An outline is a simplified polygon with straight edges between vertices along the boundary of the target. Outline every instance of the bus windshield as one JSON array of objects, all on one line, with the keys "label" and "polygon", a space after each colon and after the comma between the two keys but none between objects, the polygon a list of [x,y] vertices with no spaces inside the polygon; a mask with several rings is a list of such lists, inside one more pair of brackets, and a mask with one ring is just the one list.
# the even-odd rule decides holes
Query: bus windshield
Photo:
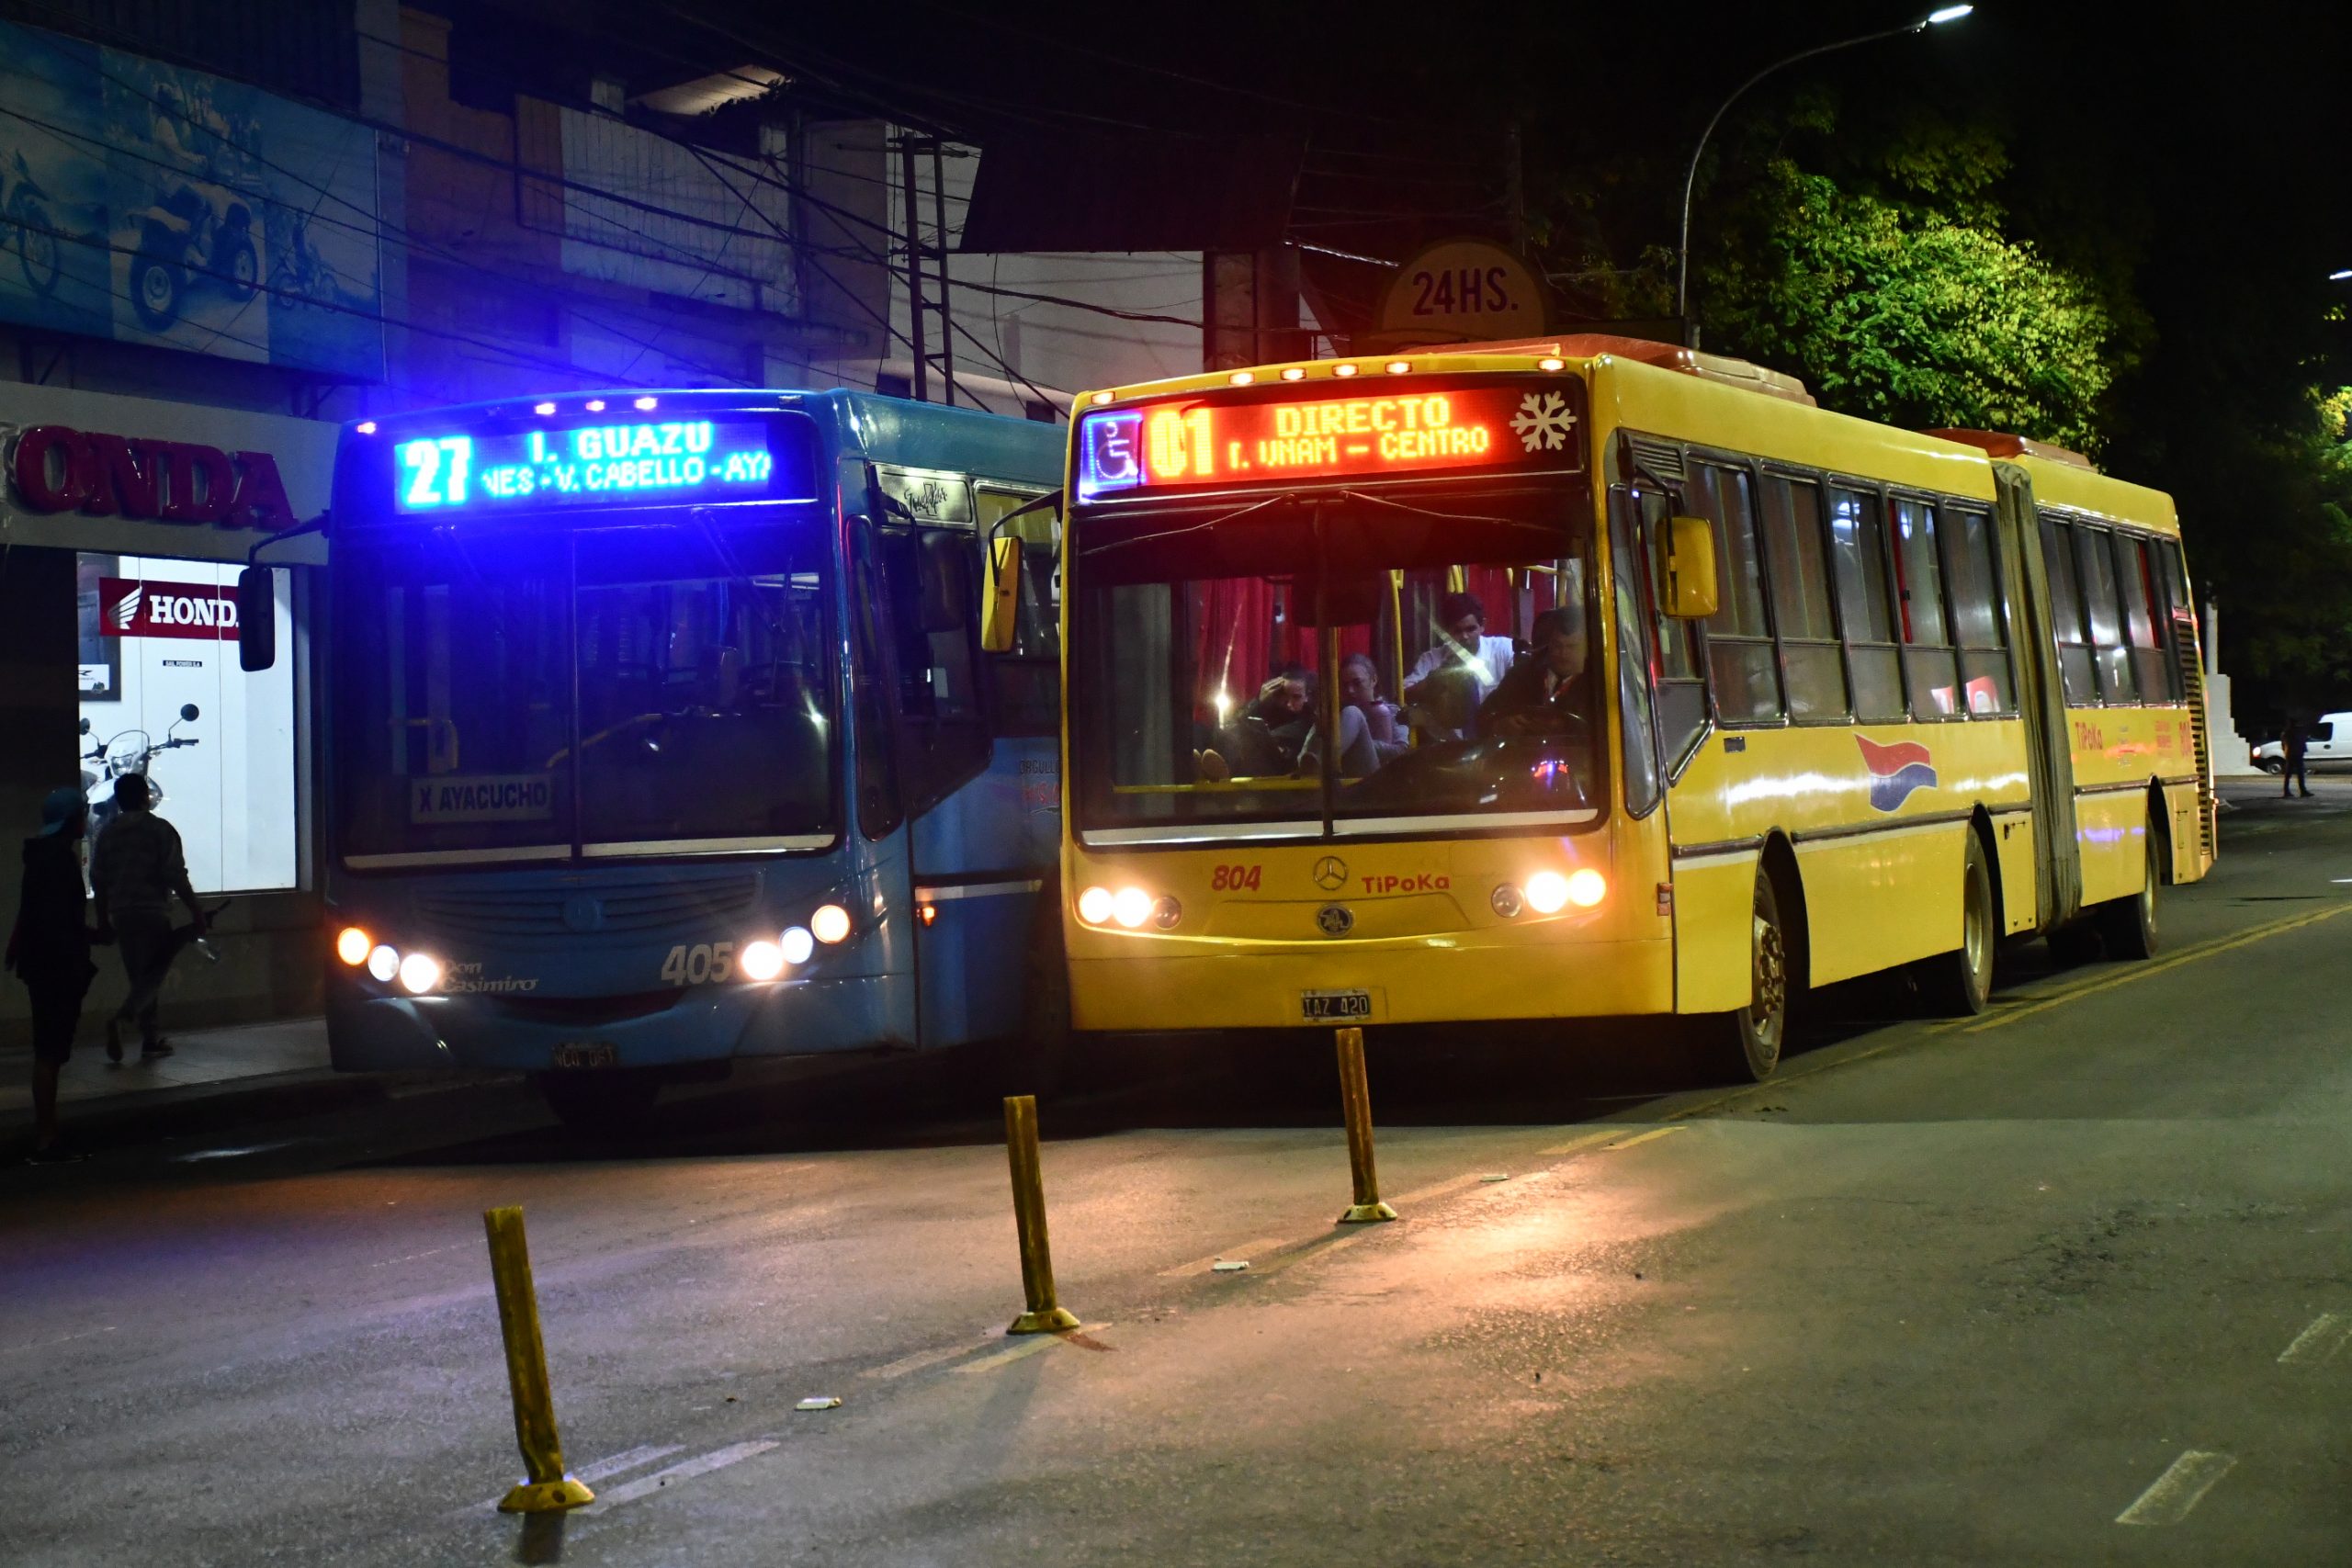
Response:
[{"label": "bus windshield", "polygon": [[1097,513],[1078,518],[1071,694],[1080,831],[1097,843],[1477,829],[1596,821],[1604,797],[1597,615],[1589,614],[1591,530],[1580,485],[1415,491],[1408,501],[1353,491],[1286,494],[1253,504]]},{"label": "bus windshield", "polygon": [[762,509],[760,522],[712,524],[671,513],[601,518],[594,530],[368,530],[339,540],[336,671],[341,849],[353,861],[561,857],[721,848],[817,848],[831,841],[838,819],[834,761],[835,684],[826,608],[827,533],[812,512],[797,516]]}]

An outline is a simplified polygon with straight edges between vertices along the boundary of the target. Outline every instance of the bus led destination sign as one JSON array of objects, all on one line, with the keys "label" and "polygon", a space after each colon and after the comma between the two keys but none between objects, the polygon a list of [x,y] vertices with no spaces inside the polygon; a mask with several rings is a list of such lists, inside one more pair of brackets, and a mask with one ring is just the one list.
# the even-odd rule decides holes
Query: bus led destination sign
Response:
[{"label": "bus led destination sign", "polygon": [[1563,378],[1540,385],[1401,390],[1385,395],[1248,401],[1199,398],[1087,414],[1080,423],[1080,488],[1083,500],[1115,494],[1432,470],[1581,467],[1581,383]]},{"label": "bus led destination sign", "polygon": [[[394,447],[395,510],[407,513],[514,511],[580,505],[807,499],[813,495],[811,474],[781,472],[765,422],[724,420],[642,422],[490,434],[428,434],[401,440]],[[786,453],[787,468],[803,468]]]}]

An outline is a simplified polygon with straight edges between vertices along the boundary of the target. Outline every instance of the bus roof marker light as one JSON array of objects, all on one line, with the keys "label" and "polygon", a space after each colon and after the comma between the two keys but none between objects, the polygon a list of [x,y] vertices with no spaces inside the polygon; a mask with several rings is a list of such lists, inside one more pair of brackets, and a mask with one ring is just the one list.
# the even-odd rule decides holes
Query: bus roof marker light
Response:
[{"label": "bus roof marker light", "polygon": [[368,420],[358,423],[355,427],[356,432],[362,435],[372,435],[376,434],[379,428],[377,421]]},{"label": "bus roof marker light", "polygon": [[1358,374],[1358,367],[1352,363],[1343,362],[1334,366],[1333,375],[1340,378],[1351,378]]},{"label": "bus roof marker light", "polygon": [[845,940],[851,932],[851,916],[845,907],[836,903],[828,903],[814,910],[809,921],[809,929],[816,940],[828,945],[836,944]]},{"label": "bus roof marker light", "polygon": [[632,406],[639,412],[651,412],[657,408],[659,400],[655,397],[648,395],[636,398]]},{"label": "bus roof marker light", "polygon": [[557,411],[557,404],[550,400],[543,400],[534,405],[534,412],[542,417],[553,415]]},{"label": "bus roof marker light", "polygon": [[1556,372],[1565,368],[1565,360],[1558,357],[1548,356],[1538,360],[1538,368],[1549,372]]},{"label": "bus roof marker light", "polygon": [[1392,374],[1408,374],[1412,368],[1411,361],[1401,359],[1389,361],[1385,367],[1386,372]]},{"label": "bus roof marker light", "polygon": [[1238,387],[1251,385],[1256,378],[1254,371],[1239,370],[1231,373],[1228,378],[1229,384]]},{"label": "bus roof marker light", "polygon": [[1106,405],[1114,400],[1114,394],[1108,391],[1099,391],[1092,394],[1089,400],[1091,405],[1099,407]]},{"label": "bus roof marker light", "polygon": [[1306,372],[1302,367],[1293,366],[1281,370],[1281,378],[1286,381],[1296,381],[1304,378]]}]

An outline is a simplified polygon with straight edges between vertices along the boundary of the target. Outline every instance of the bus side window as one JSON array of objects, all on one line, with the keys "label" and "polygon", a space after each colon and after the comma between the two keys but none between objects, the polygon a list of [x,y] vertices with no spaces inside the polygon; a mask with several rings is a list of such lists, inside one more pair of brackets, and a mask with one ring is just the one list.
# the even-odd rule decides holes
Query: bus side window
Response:
[{"label": "bus side window", "polygon": [[2091,642],[2098,671],[2100,701],[2109,705],[2129,705],[2136,701],[2136,686],[2122,623],[2113,547],[2109,530],[2079,525],[2074,528],[2076,558]]},{"label": "bus side window", "polygon": [[1697,513],[1714,524],[1719,609],[1706,622],[1709,661],[1717,714],[1726,723],[1770,721],[1782,716],[1776,653],[1767,614],[1762,567],[1749,475],[1742,470],[1708,464],[1694,465],[1691,500]]},{"label": "bus side window", "polygon": [[1832,609],[1819,487],[1812,483],[1768,474],[1763,480],[1763,524],[1775,623],[1779,636],[1791,715],[1798,722],[1842,719],[1849,716],[1846,675]]},{"label": "bus side window", "polygon": [[2013,682],[1989,515],[1982,512],[1946,506],[1938,508],[1938,526],[1944,548],[1947,586],[1967,712],[1976,715],[2007,715],[2015,712]]},{"label": "bus side window", "polygon": [[2144,540],[2139,537],[2119,532],[2114,535],[2126,635],[2137,687],[2143,700],[2151,704],[2179,700],[2177,669],[2166,656],[2153,606],[2159,601]]},{"label": "bus side window", "polygon": [[2168,673],[2168,690],[2172,702],[2186,701],[2182,682],[2182,659],[2194,656],[2198,647],[2191,628],[2181,626],[2181,619],[2194,613],[2188,592],[2180,547],[2177,540],[2161,539],[2151,542],[2151,551],[2159,570],[2160,598],[2159,621],[2173,656]]},{"label": "bus side window", "polygon": [[852,691],[855,726],[853,740],[855,761],[857,805],[862,832],[869,839],[880,839],[895,829],[904,818],[896,766],[897,739],[884,626],[885,603],[871,524],[861,518],[855,524],[853,537],[852,616],[854,621]]},{"label": "bus side window", "polygon": [[1832,554],[1851,680],[1855,718],[1863,723],[1893,722],[1904,718],[1905,711],[1890,581],[1883,514],[1875,495],[1835,488],[1829,492]]},{"label": "bus side window", "polygon": [[977,685],[978,545],[969,530],[923,528],[886,532],[881,538],[881,557],[895,630],[906,808],[919,817],[985,766],[991,747]]},{"label": "bus side window", "polygon": [[1645,816],[1658,803],[1661,786],[1650,703],[1650,657],[1643,611],[1644,597],[1636,520],[1629,491],[1621,487],[1611,491],[1610,514],[1613,616],[1618,675],[1618,695],[1623,751],[1624,805],[1630,817]]},{"label": "bus side window", "polygon": [[2097,706],[2098,697],[2089,639],[2086,637],[2072,524],[2046,513],[2041,519],[2042,548],[2048,579],[2052,625],[2059,649],[2065,700],[2068,706]]},{"label": "bus side window", "polygon": [[[992,690],[997,734],[1036,738],[1058,736],[1060,724],[1057,565],[1061,528],[1057,513],[1043,510],[1027,513],[1007,525],[1008,532],[1020,537],[1023,545],[1013,647],[1007,653],[984,656]],[[990,538],[1000,519],[1035,498],[1025,494],[978,487],[975,493],[979,538]]]},{"label": "bus side window", "polygon": [[[1653,615],[1657,641],[1654,674],[1660,747],[1670,777],[1679,772],[1708,721],[1706,687],[1695,645],[1696,624]],[[1670,495],[1657,490],[1637,491],[1642,530],[1649,547],[1643,558],[1647,570],[1648,604],[1656,606],[1657,584],[1664,580],[1664,561],[1674,508]]]},{"label": "bus side window", "polygon": [[1938,557],[1933,511],[1924,502],[1897,499],[1890,505],[1896,534],[1895,565],[1900,591],[1905,666],[1911,715],[1917,719],[1964,715],[1948,617],[1941,566]]}]

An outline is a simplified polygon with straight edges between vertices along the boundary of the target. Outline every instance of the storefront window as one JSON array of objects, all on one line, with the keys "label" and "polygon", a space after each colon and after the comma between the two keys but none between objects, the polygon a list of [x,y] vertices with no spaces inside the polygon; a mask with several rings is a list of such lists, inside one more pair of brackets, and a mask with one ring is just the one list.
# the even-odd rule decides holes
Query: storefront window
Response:
[{"label": "storefront window", "polygon": [[[236,650],[235,565],[205,561],[84,553],[78,556],[81,783],[92,797],[94,829],[110,818],[113,781],[125,773],[144,773],[156,795],[155,810],[180,831],[192,885],[200,895],[291,888],[299,876],[294,658],[282,657],[269,671],[242,671]],[[280,572],[276,609],[279,648],[294,649],[289,573]]]}]

